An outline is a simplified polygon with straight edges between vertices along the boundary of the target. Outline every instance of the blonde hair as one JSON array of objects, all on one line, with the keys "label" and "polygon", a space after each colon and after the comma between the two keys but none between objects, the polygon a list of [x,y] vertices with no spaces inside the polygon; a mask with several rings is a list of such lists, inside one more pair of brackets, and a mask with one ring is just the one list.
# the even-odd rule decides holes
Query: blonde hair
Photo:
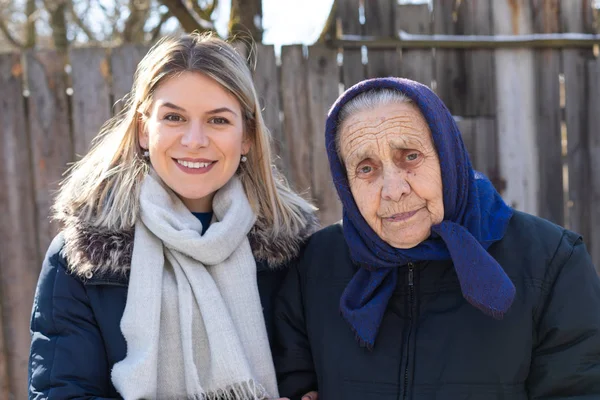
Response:
[{"label": "blonde hair", "polygon": [[159,85],[167,79],[183,72],[199,72],[213,79],[237,98],[241,106],[246,137],[250,139],[252,144],[245,163],[241,163],[238,173],[252,208],[262,222],[274,234],[294,234],[301,230],[304,219],[303,214],[314,212],[315,208],[291,190],[272,163],[270,144],[270,134],[262,118],[258,99],[250,71],[245,61],[230,44],[209,34],[191,34],[176,38],[168,37],[160,40],[139,63],[131,92],[126,96],[124,109],[104,125],[87,155],[71,167],[70,173],[62,183],[54,207],[54,217],[62,221],[74,215],[111,230],[125,230],[133,227],[138,216],[140,184],[149,170],[148,164],[143,158],[138,138],[140,119],[152,104],[153,94]]}]

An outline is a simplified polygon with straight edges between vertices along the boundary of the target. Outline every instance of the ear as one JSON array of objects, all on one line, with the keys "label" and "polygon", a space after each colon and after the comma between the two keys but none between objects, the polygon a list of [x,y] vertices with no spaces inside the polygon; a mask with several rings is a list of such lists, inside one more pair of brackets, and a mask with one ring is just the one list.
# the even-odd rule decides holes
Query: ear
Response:
[{"label": "ear", "polygon": [[143,120],[144,116],[140,113],[138,113],[137,122],[137,128],[138,138],[139,144],[142,149],[147,150],[149,149],[149,144],[148,133],[146,128],[146,124]]},{"label": "ear", "polygon": [[251,148],[251,146],[252,144],[250,139],[246,137],[243,141],[242,144],[242,155],[247,155]]}]

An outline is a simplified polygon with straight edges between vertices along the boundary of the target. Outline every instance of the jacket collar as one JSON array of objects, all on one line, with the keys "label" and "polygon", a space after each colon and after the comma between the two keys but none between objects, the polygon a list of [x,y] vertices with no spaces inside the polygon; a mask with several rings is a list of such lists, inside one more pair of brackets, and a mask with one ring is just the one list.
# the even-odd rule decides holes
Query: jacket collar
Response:
[{"label": "jacket collar", "polygon": [[[72,215],[62,219],[64,226],[63,234],[65,242],[62,253],[68,264],[70,272],[85,280],[92,280],[97,283],[107,282],[127,284],[134,241],[134,229],[118,231],[106,229],[76,215]],[[275,234],[265,221],[259,218],[249,233],[248,238],[259,269],[280,269],[297,256],[302,245],[311,234],[317,230],[318,222],[315,213],[301,212],[302,220],[298,230],[287,235],[283,234]]]}]

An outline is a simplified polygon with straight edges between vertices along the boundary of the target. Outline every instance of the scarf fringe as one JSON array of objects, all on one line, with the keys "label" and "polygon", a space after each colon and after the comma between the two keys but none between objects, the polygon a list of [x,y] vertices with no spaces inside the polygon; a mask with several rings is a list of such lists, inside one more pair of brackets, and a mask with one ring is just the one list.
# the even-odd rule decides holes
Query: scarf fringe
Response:
[{"label": "scarf fringe", "polygon": [[491,317],[497,320],[502,320],[508,309],[512,303],[512,301],[506,306],[504,311],[502,310],[496,309],[490,306],[491,305],[484,304],[476,300],[473,296],[465,295],[463,293],[463,296],[467,301],[469,303],[476,308],[482,312],[486,315]]},{"label": "scarf fringe", "polygon": [[[269,395],[262,385],[258,384],[253,380],[230,385],[223,389],[219,389],[206,393],[186,397],[186,400],[264,400],[269,398]],[[181,400],[181,397],[170,397],[164,400]]]},{"label": "scarf fringe", "polygon": [[351,330],[355,337],[355,339],[358,343],[360,347],[366,348],[368,351],[372,351],[374,347],[374,342],[369,342],[362,338],[355,327],[344,315],[342,311],[343,310],[340,310],[340,314],[343,320],[347,322]]}]

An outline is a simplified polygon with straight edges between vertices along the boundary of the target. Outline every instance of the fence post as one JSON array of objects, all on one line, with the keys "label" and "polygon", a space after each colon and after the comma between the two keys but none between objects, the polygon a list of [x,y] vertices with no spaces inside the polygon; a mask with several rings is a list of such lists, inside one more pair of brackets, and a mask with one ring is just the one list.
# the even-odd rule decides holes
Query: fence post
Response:
[{"label": "fence post", "polygon": [[0,86],[2,90],[0,113],[0,125],[2,133],[2,157],[0,161],[0,209],[4,210],[0,223],[0,289],[2,308],[5,357],[7,359],[12,398],[17,399],[27,399],[28,365],[28,358],[30,343],[29,323],[35,287],[40,267],[38,240],[35,219],[34,195],[29,141],[25,116],[22,87],[23,69],[19,53],[0,54]]},{"label": "fence post", "polygon": [[[529,49],[497,49],[495,53],[496,111],[496,122],[498,137],[500,175],[507,181],[503,196],[507,203],[515,208],[535,215],[538,211],[538,158],[536,136],[534,92],[535,94],[534,78],[533,51]],[[495,35],[511,35],[528,34],[532,32],[529,0],[494,0],[492,14]]]},{"label": "fence post", "polygon": [[[433,53],[432,49],[401,49],[400,76],[417,81],[430,87],[434,78],[433,63]],[[427,4],[402,4],[398,6],[396,13],[396,30],[402,30],[411,34],[431,34],[431,13]]]},{"label": "fence post", "polygon": [[[362,35],[362,27],[359,18],[360,0],[346,0],[338,1],[336,8],[336,25],[341,26],[342,34],[347,34]],[[362,63],[362,55],[360,49],[343,49],[342,81],[346,89],[364,79],[366,75],[365,67]]]},{"label": "fence post", "polygon": [[[582,235],[590,250],[595,245],[590,240],[591,229],[590,220],[591,205],[589,136],[598,129],[588,131],[587,119],[590,112],[594,112],[587,99],[588,87],[594,85],[594,81],[588,81],[587,70],[587,61],[594,59],[593,48],[584,49],[562,49],[562,66],[564,77],[565,99],[565,116],[567,144],[568,192],[567,217],[566,221],[568,228]],[[573,0],[568,7],[561,6],[561,30],[565,32],[574,32],[593,33],[592,7],[589,0]]]},{"label": "fence post", "polygon": [[72,49],[69,54],[73,87],[72,104],[73,137],[76,156],[83,156],[88,152],[92,140],[99,132],[101,127],[111,116],[111,106],[109,82],[110,69],[105,48],[98,47]]},{"label": "fence post", "polygon": [[[382,37],[396,37],[396,33],[394,27],[395,21],[396,1],[392,0],[370,0],[365,2],[364,10],[365,18],[364,30],[366,35]],[[368,62],[367,65],[367,77],[370,78],[394,76],[398,76],[400,71],[399,58],[399,50],[395,47],[388,49],[367,49]]]},{"label": "fence post", "polygon": [[55,51],[28,51],[25,55],[27,76],[29,92],[27,121],[29,125],[33,177],[37,215],[37,233],[39,240],[38,256],[41,261],[52,239],[58,232],[58,224],[50,221],[50,211],[55,193],[69,162],[73,160],[74,154],[71,132],[68,104],[66,75],[64,71],[64,59]]}]

